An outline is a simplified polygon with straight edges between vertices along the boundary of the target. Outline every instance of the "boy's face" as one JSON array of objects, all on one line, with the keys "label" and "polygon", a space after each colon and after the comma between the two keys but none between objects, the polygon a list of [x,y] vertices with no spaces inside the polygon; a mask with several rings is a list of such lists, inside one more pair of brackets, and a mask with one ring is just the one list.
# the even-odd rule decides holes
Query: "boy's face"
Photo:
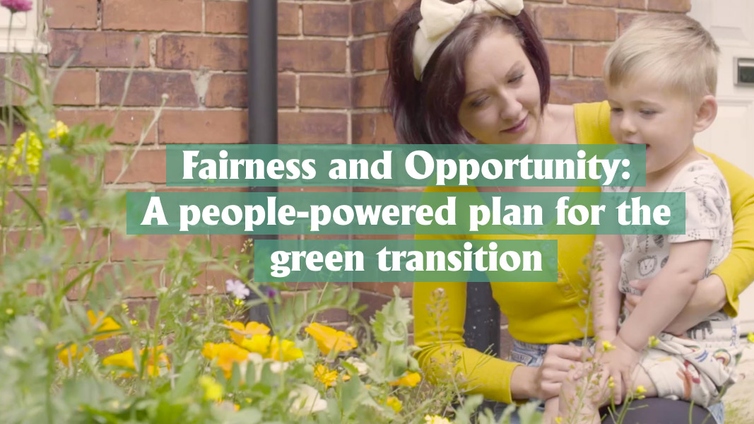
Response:
[{"label": "boy's face", "polygon": [[646,144],[646,162],[647,174],[673,170],[675,165],[683,163],[685,158],[694,152],[693,138],[695,133],[694,128],[696,107],[690,97],[662,87],[649,81],[633,79],[616,86],[607,87],[607,95],[611,110],[610,131],[617,142],[623,144]]}]

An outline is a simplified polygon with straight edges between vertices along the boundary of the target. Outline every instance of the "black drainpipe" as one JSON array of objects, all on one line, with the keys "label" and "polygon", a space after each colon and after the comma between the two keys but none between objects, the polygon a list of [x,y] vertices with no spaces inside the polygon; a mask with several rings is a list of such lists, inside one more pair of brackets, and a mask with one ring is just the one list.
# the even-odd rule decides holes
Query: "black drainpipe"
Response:
[{"label": "black drainpipe", "polygon": [[[277,61],[277,0],[248,0],[248,32],[247,36],[248,48],[247,94],[248,102],[248,143],[253,145],[278,144]],[[269,312],[267,306],[263,304],[250,308],[248,315],[249,320],[269,324]],[[277,187],[250,187],[250,191],[273,194],[277,192]],[[255,235],[253,240],[276,240],[278,235]],[[253,292],[247,300],[257,299],[257,295]]]},{"label": "black drainpipe", "polygon": [[[277,91],[277,0],[248,0],[248,65],[247,80],[248,114],[248,143],[253,144],[278,144]],[[468,285],[467,308],[465,327],[466,341],[469,346],[498,356],[500,351],[500,310],[491,295],[489,284],[480,276],[472,277]],[[269,312],[265,304],[249,309],[248,320],[269,323]],[[277,187],[250,187],[251,192],[277,193]],[[253,240],[276,240],[278,235],[256,235]],[[253,300],[258,297],[253,292],[247,300]]]}]

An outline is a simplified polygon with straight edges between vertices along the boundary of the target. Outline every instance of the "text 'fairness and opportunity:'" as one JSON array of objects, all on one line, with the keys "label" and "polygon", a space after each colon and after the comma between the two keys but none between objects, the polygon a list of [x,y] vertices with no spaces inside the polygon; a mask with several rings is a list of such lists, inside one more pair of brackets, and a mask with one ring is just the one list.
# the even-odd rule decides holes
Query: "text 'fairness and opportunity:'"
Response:
[{"label": "text 'fairness and opportunity:'", "polygon": [[[683,193],[630,193],[621,188],[614,193],[600,193],[600,187],[642,186],[644,182],[644,146],[607,145],[537,146],[440,145],[436,146],[248,145],[170,145],[167,152],[167,185],[186,187],[313,187],[300,192],[282,191],[277,193],[225,191],[127,193],[127,234],[196,234],[299,235],[303,240],[255,240],[254,247],[255,280],[266,281],[396,282],[401,281],[458,281],[457,273],[484,272],[498,281],[557,281],[557,242],[541,237],[550,234],[679,234],[685,232],[685,199]],[[486,186],[529,186],[574,187],[560,192],[492,192],[475,188]],[[402,236],[387,240],[353,240],[351,236],[358,235],[414,235],[411,241]],[[415,187],[408,191],[330,189],[334,187]],[[307,240],[306,235],[341,235],[343,240]],[[485,241],[457,239],[482,234]]]}]

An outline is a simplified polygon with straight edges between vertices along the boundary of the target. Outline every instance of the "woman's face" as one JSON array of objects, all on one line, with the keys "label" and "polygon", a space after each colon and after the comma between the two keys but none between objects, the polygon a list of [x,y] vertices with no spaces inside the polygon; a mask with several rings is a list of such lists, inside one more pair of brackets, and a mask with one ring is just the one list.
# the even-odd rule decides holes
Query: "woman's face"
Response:
[{"label": "woman's face", "polygon": [[501,29],[496,29],[484,37],[469,55],[464,68],[466,88],[458,115],[461,126],[482,144],[530,144],[535,142],[535,138],[540,122],[540,90],[537,77],[518,39]]}]

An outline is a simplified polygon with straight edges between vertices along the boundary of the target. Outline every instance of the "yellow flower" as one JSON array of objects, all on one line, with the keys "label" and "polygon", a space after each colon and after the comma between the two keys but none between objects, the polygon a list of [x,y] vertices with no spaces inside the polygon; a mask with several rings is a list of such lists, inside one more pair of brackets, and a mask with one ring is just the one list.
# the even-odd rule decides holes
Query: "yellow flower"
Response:
[{"label": "yellow flower", "polygon": [[300,349],[295,347],[295,343],[289,340],[279,340],[277,336],[273,336],[270,344],[270,348],[266,358],[284,362],[292,361],[303,357],[303,351]]},{"label": "yellow flower", "polygon": [[240,346],[252,353],[257,353],[264,357],[267,355],[270,349],[270,345],[272,338],[271,336],[263,334],[257,334],[249,338],[242,338],[240,342]]},{"label": "yellow flower", "polygon": [[240,322],[233,322],[225,321],[224,324],[228,327],[230,327],[229,331],[231,339],[240,346],[245,338],[250,338],[256,335],[266,335],[270,333],[270,328],[263,324],[256,322],[250,322],[245,325]]},{"label": "yellow flower", "polygon": [[437,415],[425,415],[424,420],[425,420],[425,424],[452,424],[448,419]]},{"label": "yellow flower", "polygon": [[616,348],[611,342],[607,341],[602,341],[602,347],[605,353],[615,349]]},{"label": "yellow flower", "polygon": [[242,364],[248,361],[249,352],[246,350],[232,343],[221,343],[217,344],[213,343],[205,343],[202,351],[202,355],[211,360],[216,360],[216,365],[224,371],[225,376],[229,378],[231,376],[234,363]]},{"label": "yellow flower", "polygon": [[397,398],[393,396],[389,396],[386,400],[385,405],[391,408],[395,413],[399,413],[402,409],[402,402]]},{"label": "yellow flower", "polygon": [[325,355],[329,355],[332,350],[336,353],[350,351],[358,346],[357,341],[351,335],[328,326],[313,322],[305,330],[316,342],[321,352]]},{"label": "yellow flower", "polygon": [[206,375],[204,375],[199,378],[199,385],[203,388],[205,400],[218,401],[222,399],[224,392],[223,387],[218,383],[211,377]]},{"label": "yellow flower", "polygon": [[642,385],[640,385],[636,387],[636,394],[639,395],[643,394],[647,392],[646,388]]},{"label": "yellow flower", "polygon": [[[104,340],[116,335],[121,331],[121,326],[110,317],[105,317],[102,319],[104,312],[100,312],[95,315],[94,311],[88,310],[87,315],[95,334],[100,334],[94,337],[97,340]],[[100,325],[95,329],[94,327],[99,321]]]},{"label": "yellow flower", "polygon": [[80,351],[77,344],[73,344],[66,348],[61,350],[58,354],[59,359],[65,366],[69,366],[73,362],[80,360],[91,349],[87,346],[85,346]]},{"label": "yellow flower", "polygon": [[57,139],[64,136],[68,134],[69,130],[67,126],[61,121],[57,121],[52,129],[49,130],[48,135],[50,139]]},{"label": "yellow flower", "polygon": [[389,383],[392,386],[398,386],[415,387],[422,379],[420,374],[415,372],[409,372],[409,373],[394,381]]},{"label": "yellow flower", "polygon": [[611,375],[608,379],[608,387],[612,389],[613,388],[615,388],[615,382],[613,377]]},{"label": "yellow flower", "polygon": [[334,370],[330,370],[326,365],[321,364],[317,364],[314,369],[314,377],[322,383],[328,388],[336,385],[337,380],[338,376],[338,372]]},{"label": "yellow flower", "polygon": [[[147,370],[146,374],[150,376],[158,376],[162,367],[169,368],[170,364],[167,355],[161,352],[164,347],[161,345],[150,349],[151,353],[146,361]],[[102,360],[103,365],[112,366],[136,370],[135,360],[132,348],[123,352],[111,355]],[[138,361],[141,362],[141,358],[144,354],[145,349],[140,349]],[[133,375],[128,372],[124,372],[121,376],[126,377]]]},{"label": "yellow flower", "polygon": [[658,338],[654,336],[650,336],[649,339],[649,347],[652,348],[656,347],[659,343],[659,339]]},{"label": "yellow flower", "polygon": [[[16,139],[13,150],[8,158],[4,158],[0,161],[0,165],[7,166],[8,171],[14,171],[16,175],[23,175],[27,170],[30,175],[38,175],[40,162],[42,157],[43,146],[42,142],[37,134],[33,132],[24,132]],[[18,164],[23,160],[25,163],[25,168]]]},{"label": "yellow flower", "polygon": [[747,336],[747,340],[751,343],[754,343],[754,333],[749,333]]},{"label": "yellow flower", "polygon": [[564,417],[559,416],[558,415],[555,419],[556,424],[562,424],[563,418]]}]

